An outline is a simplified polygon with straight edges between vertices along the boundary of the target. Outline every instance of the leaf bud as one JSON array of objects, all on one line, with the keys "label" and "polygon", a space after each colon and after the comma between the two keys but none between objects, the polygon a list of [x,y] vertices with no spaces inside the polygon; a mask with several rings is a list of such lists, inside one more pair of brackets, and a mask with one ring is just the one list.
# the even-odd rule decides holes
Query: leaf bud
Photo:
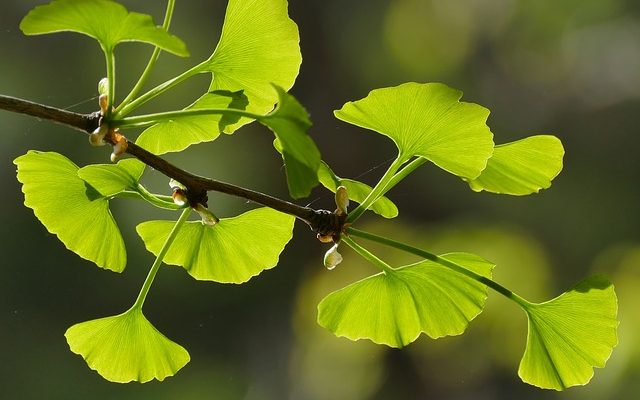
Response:
[{"label": "leaf bud", "polygon": [[347,190],[345,186],[339,186],[336,191],[335,196],[335,200],[337,208],[336,214],[341,215],[346,215],[349,204],[349,199]]},{"label": "leaf bud", "polygon": [[126,138],[118,132],[116,127],[116,131],[113,131],[112,136],[115,141],[115,143],[113,147],[113,151],[110,157],[111,162],[115,162],[119,156],[126,152],[128,146],[128,142]]},{"label": "leaf bud", "polygon": [[107,110],[108,104],[108,96],[105,94],[103,94],[99,96],[99,102],[100,110],[102,115],[105,115]]},{"label": "leaf bud", "polygon": [[209,210],[203,205],[199,203],[194,208],[196,212],[198,212],[201,218],[203,223],[207,225],[212,226],[218,223],[219,219]]},{"label": "leaf bud", "polygon": [[330,270],[334,269],[336,266],[342,262],[343,258],[337,250],[339,243],[335,243],[325,254],[324,259],[324,264],[327,269]]},{"label": "leaf bud", "polygon": [[105,77],[101,79],[98,84],[98,93],[101,95],[106,95],[108,94],[109,82],[108,78]]},{"label": "leaf bud", "polygon": [[108,126],[106,125],[101,125],[101,126],[95,129],[89,136],[89,141],[92,146],[102,146],[106,144],[104,140],[105,137],[108,132]]}]

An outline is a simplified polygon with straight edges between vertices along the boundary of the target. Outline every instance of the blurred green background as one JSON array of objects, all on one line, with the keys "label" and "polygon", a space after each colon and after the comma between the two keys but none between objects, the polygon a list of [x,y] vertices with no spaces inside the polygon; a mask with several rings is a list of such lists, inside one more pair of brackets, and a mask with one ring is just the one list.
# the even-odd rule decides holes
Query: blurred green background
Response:
[{"label": "blurred green background", "polygon": [[[293,92],[308,109],[315,124],[311,131],[326,160],[339,175],[374,182],[396,150],[388,138],[342,123],[331,116],[346,101],[362,98],[372,89],[409,81],[442,82],[465,91],[463,99],[491,108],[489,123],[499,144],[541,132],[558,135],[566,147],[565,168],[550,190],[522,198],[473,193],[460,179],[425,165],[389,194],[402,211],[395,221],[364,218],[362,227],[440,252],[469,250],[497,263],[495,279],[533,301],[550,299],[590,273],[605,273],[614,281],[619,298],[620,342],[604,370],[597,370],[591,384],[561,393],[539,390],[520,382],[516,371],[526,340],[526,319],[520,309],[491,292],[486,308],[464,335],[434,341],[425,337],[401,351],[333,336],[315,323],[317,302],[327,293],[377,271],[347,251],[342,265],[329,273],[321,264],[325,249],[301,223],[277,267],[241,286],[196,282],[178,267],[162,267],[145,306],[145,314],[163,333],[190,350],[192,360],[178,375],[160,383],[120,385],[106,382],[69,351],[62,333],[74,323],[121,312],[132,303],[152,261],[134,231],[137,222],[173,216],[127,200],[115,202],[114,211],[127,241],[130,256],[127,270],[121,275],[99,269],[66,250],[25,207],[12,160],[30,149],[58,151],[80,165],[108,161],[109,148],[90,148],[84,136],[58,125],[0,111],[3,143],[0,149],[2,267],[0,273],[0,399],[437,399],[629,399],[640,394],[640,270],[640,171],[638,114],[640,110],[640,2],[633,0],[370,0],[290,0],[289,14],[299,24],[304,62]],[[0,14],[0,92],[80,112],[97,110],[96,84],[104,75],[103,56],[92,39],[67,33],[25,38],[17,28],[21,18],[40,1],[4,0]],[[198,145],[169,158],[190,171],[287,197],[282,163],[265,129],[253,125],[208,144]],[[226,1],[178,1],[172,31],[186,41],[193,55],[187,61],[163,53],[153,78],[157,84],[209,56],[218,40]],[[125,93],[141,71],[152,49],[138,44],[123,44],[117,49],[119,94]],[[186,106],[206,89],[210,77],[202,75],[148,105],[142,111],[159,110]],[[231,216],[252,206],[243,201],[212,193],[210,204],[219,216]],[[164,1],[123,1],[130,10],[150,13],[159,24],[164,13]],[[332,208],[332,196],[319,188],[307,201],[317,208]],[[143,179],[158,192],[168,190],[167,179],[148,172]],[[408,259],[385,250],[389,261],[400,264]]]}]

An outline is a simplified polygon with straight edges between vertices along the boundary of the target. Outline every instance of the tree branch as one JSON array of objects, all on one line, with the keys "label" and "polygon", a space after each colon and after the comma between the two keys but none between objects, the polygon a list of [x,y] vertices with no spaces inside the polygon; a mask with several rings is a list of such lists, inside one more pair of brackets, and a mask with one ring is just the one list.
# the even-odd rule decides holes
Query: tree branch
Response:
[{"label": "tree branch", "polygon": [[[126,152],[135,157],[150,167],[179,182],[187,188],[187,196],[194,207],[198,203],[207,204],[207,191],[214,191],[239,197],[271,208],[292,215],[308,224],[313,231],[323,236],[339,236],[344,220],[344,216],[339,216],[327,210],[316,210],[309,207],[305,207],[256,191],[190,173],[174,165],[160,157],[127,140]],[[100,112],[96,112],[89,114],[80,114],[8,96],[0,95],[0,109],[33,116],[45,119],[65,125],[88,134],[92,133],[99,125],[101,117]],[[104,139],[114,146],[117,142],[112,135],[107,135]]]}]

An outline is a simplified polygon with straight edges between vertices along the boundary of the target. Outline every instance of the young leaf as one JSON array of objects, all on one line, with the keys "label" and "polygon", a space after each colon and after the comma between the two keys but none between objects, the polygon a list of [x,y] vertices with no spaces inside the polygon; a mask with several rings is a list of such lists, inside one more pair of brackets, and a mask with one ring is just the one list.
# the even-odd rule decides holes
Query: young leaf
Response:
[{"label": "young leaf", "polygon": [[[194,279],[214,281],[224,283],[243,283],[264,270],[272,268],[277,264],[280,254],[292,236],[294,217],[266,208],[260,208],[232,218],[223,218],[213,226],[204,224],[200,221],[185,223],[164,259],[165,263],[184,267]],[[164,242],[175,223],[170,221],[149,221],[138,225],[137,231],[149,251],[157,255]]]},{"label": "young leaf", "polygon": [[31,151],[13,160],[18,169],[17,178],[23,185],[22,190],[25,195],[25,205],[33,210],[36,216],[50,232],[56,235],[68,249],[103,268],[118,272],[122,271],[126,264],[126,251],[121,234],[109,209],[108,200],[78,177],[78,167],[66,157],[54,152]]},{"label": "young leaf", "polygon": [[148,321],[139,308],[133,308],[122,314],[84,322],[74,325],[67,330],[65,335],[71,351],[82,356],[90,368],[96,371],[103,377],[112,382],[124,383],[135,381],[143,383],[156,379],[160,381],[174,374],[190,361],[190,356],[184,348],[170,340],[161,333]]},{"label": "young leaf", "polygon": [[[212,114],[199,116],[179,117],[169,121],[158,123],[145,130],[137,139],[135,143],[155,154],[161,154],[176,151],[181,151],[193,144],[215,140],[221,132],[231,134],[238,128],[238,116],[223,114]],[[244,110],[248,104],[248,100],[242,91],[234,92],[219,90],[204,95],[185,109],[222,109],[226,108]]]},{"label": "young leaf", "polygon": [[271,129],[275,135],[278,143],[277,147],[283,158],[286,172],[289,191],[293,198],[299,198],[308,196],[312,188],[318,184],[318,171],[321,161],[320,153],[311,137],[306,134],[311,126],[307,111],[297,100],[280,87],[274,86],[279,96],[278,107],[272,112],[258,120]]},{"label": "young leaf", "polygon": [[278,95],[273,89],[272,84],[280,86],[287,90],[292,87],[299,70],[302,59],[299,46],[299,35],[297,26],[288,16],[286,0],[229,0],[220,40],[214,52],[202,70],[213,72],[213,79],[209,90],[225,90],[234,91],[243,90],[249,100],[248,111],[259,114],[263,114],[271,110],[278,99]]},{"label": "young leaf", "polygon": [[551,182],[562,170],[563,163],[564,149],[560,140],[554,136],[548,135],[538,135],[529,137],[521,140],[496,146],[493,155],[488,161],[487,166],[477,178],[469,181],[470,186],[475,192],[485,190],[494,193],[516,195],[527,195],[551,187]]},{"label": "young leaf", "polygon": [[185,44],[179,39],[153,23],[152,18],[148,15],[133,12],[129,13],[124,6],[110,0],[55,0],[48,4],[35,7],[23,19],[19,28],[27,35],[45,34],[64,31],[78,32],[89,36],[97,40],[105,52],[112,52],[115,46],[119,43],[127,41],[134,41],[152,44],[168,52],[181,56],[189,56]]},{"label": "young leaf", "polygon": [[[325,162],[321,162],[318,172],[318,178],[321,184],[326,188],[335,193],[339,186],[345,186],[350,200],[360,203],[368,196],[372,189],[371,187],[361,182],[350,179],[338,177]],[[395,204],[386,197],[383,196],[374,202],[370,209],[385,218],[395,218],[398,214],[398,210]]]},{"label": "young leaf", "polygon": [[487,162],[493,151],[493,135],[485,123],[490,111],[476,104],[459,102],[463,93],[440,83],[406,83],[399,86],[373,90],[366,98],[353,102],[346,103],[341,109],[334,112],[336,117],[346,122],[378,132],[392,139],[398,148],[401,160],[406,161],[413,156],[424,157],[446,171],[467,179],[475,179],[485,167]]},{"label": "young leaf", "polygon": [[[318,307],[318,323],[336,334],[354,340],[365,338],[377,343],[399,348],[411,343],[423,332],[434,339],[449,335],[458,335],[464,332],[469,322],[482,311],[487,295],[486,286],[462,274],[430,261],[424,261],[399,268],[392,273],[380,273],[362,280],[330,294],[322,300]],[[463,253],[452,253],[441,256],[489,278],[494,265],[475,255]]]},{"label": "young leaf", "polygon": [[144,170],[144,164],[136,159],[120,160],[117,164],[96,164],[83,167],[78,170],[78,176],[96,190],[104,197],[108,198],[126,190],[137,190],[137,184]]},{"label": "young leaf", "polygon": [[569,387],[588,383],[593,375],[593,367],[603,367],[617,342],[617,301],[613,285],[603,276],[594,276],[584,280],[568,291],[548,302],[527,305],[525,309],[529,323],[527,344],[518,372],[523,381],[542,388],[559,390],[563,390]]}]

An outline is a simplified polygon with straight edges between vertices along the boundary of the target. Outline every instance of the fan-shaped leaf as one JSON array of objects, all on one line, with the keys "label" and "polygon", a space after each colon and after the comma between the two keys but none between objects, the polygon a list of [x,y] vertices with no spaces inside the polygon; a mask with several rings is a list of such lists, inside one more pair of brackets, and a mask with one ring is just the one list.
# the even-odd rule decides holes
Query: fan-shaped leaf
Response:
[{"label": "fan-shaped leaf", "polygon": [[148,15],[127,11],[125,7],[115,2],[107,0],[55,0],[48,4],[35,7],[23,19],[20,25],[21,30],[27,35],[34,35],[65,31],[78,32],[89,36],[97,40],[105,51],[111,52],[118,43],[129,41],[143,42],[155,45],[164,50],[180,56],[188,56],[189,54],[184,43],[179,39],[153,23],[152,18]]},{"label": "fan-shaped leaf", "polygon": [[229,0],[221,37],[216,49],[203,70],[213,72],[213,79],[209,90],[227,90],[234,91],[243,90],[249,100],[248,111],[259,114],[263,114],[270,111],[279,98],[271,84],[279,85],[287,90],[292,87],[298,72],[302,60],[299,45],[299,35],[297,26],[288,16],[286,0]]},{"label": "fan-shaped leaf", "polygon": [[[294,217],[266,208],[260,208],[232,218],[221,219],[216,225],[210,226],[199,221],[185,223],[164,259],[166,263],[184,267],[195,279],[229,283],[242,283],[266,269],[270,269],[278,263],[279,255],[292,236]],[[149,251],[156,255],[176,222],[166,221],[149,221],[138,225],[137,230]]]},{"label": "fan-shaped leaf", "polygon": [[593,377],[593,367],[603,367],[617,342],[617,301],[613,285],[602,276],[593,276],[582,281],[569,291],[550,301],[538,304],[530,304],[525,308],[529,322],[527,346],[519,368],[519,375],[523,381],[542,388],[562,390],[572,386],[586,384]]},{"label": "fan-shaped leaf", "polygon": [[133,308],[122,314],[76,324],[66,331],[65,336],[72,352],[81,355],[85,360],[90,368],[98,372],[101,376],[110,381],[121,383],[136,381],[143,383],[155,379],[161,381],[174,374],[190,361],[190,356],[184,348],[168,339],[148,321],[139,308]]},{"label": "fan-shaped leaf", "polygon": [[[484,285],[460,273],[430,261],[425,261],[396,269],[393,273],[381,273],[362,280],[328,295],[318,306],[319,313],[318,320],[319,324],[338,335],[354,340],[365,338],[377,343],[395,347],[402,347],[414,341],[423,332],[433,338],[462,334],[469,322],[482,311],[488,291]],[[452,253],[441,256],[483,276],[490,277],[493,264],[475,255],[463,253]]]},{"label": "fan-shaped leaf", "polygon": [[336,117],[346,122],[381,133],[394,141],[399,150],[401,160],[406,161],[413,156],[424,157],[447,171],[464,178],[473,179],[480,175],[493,151],[492,133],[485,123],[490,111],[476,104],[459,102],[462,92],[438,83],[406,83],[399,86],[373,90],[366,98],[353,102],[346,103],[341,109],[334,112]]},{"label": "fan-shaped leaf", "polygon": [[78,167],[67,158],[57,153],[30,151],[13,161],[18,167],[17,178],[23,185],[22,191],[25,195],[25,205],[33,210],[36,216],[50,232],[56,234],[66,247],[80,256],[95,263],[100,267],[119,272],[126,267],[126,251],[121,234],[109,209],[108,200],[93,188],[78,177]]},{"label": "fan-shaped leaf", "polygon": [[[372,190],[370,186],[358,181],[337,176],[329,167],[326,163],[321,162],[318,172],[318,178],[321,184],[326,188],[335,193],[338,186],[345,186],[350,200],[360,203],[365,199]],[[398,210],[395,204],[386,197],[383,196],[374,202],[370,209],[385,218],[395,218],[398,214]]]},{"label": "fan-shaped leaf", "polygon": [[563,163],[564,149],[560,140],[554,136],[548,135],[537,135],[513,142],[496,146],[493,155],[489,160],[486,167],[476,179],[469,181],[470,187],[475,191],[485,190],[494,193],[516,195],[525,195],[537,192],[551,186],[551,182],[562,170]]},{"label": "fan-shaped leaf", "polygon": [[[214,114],[210,115],[181,117],[154,125],[144,131],[135,142],[155,154],[161,154],[174,151],[181,151],[193,144],[215,140],[221,132],[232,134],[237,128],[238,116],[227,114]],[[242,91],[234,92],[219,90],[204,95],[186,109],[222,109],[226,108],[244,110],[249,103]]]},{"label": "fan-shaped leaf", "polygon": [[104,197],[111,197],[125,190],[137,190],[137,184],[144,170],[145,164],[136,159],[120,160],[117,164],[96,164],[83,167],[78,170],[78,176],[96,190]]}]

